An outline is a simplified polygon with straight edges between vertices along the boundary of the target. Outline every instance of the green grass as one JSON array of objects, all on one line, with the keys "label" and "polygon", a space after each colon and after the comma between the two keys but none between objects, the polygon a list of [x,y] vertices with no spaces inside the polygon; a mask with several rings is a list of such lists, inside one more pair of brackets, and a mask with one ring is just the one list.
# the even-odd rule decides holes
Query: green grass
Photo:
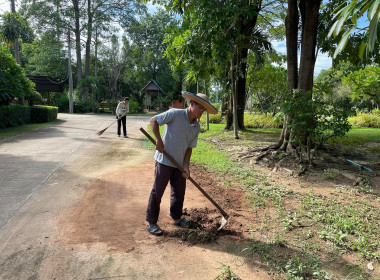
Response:
[{"label": "green grass", "polygon": [[[285,274],[291,279],[327,279],[327,272],[323,270],[324,266],[316,253],[322,250],[330,251],[333,247],[337,255],[346,252],[352,252],[368,260],[380,261],[380,242],[378,238],[380,234],[380,210],[366,201],[371,198],[371,195],[361,191],[360,196],[354,198],[346,197],[342,195],[332,198],[313,193],[304,193],[293,191],[282,185],[271,184],[264,175],[260,174],[252,168],[245,167],[239,162],[235,161],[227,151],[230,146],[254,146],[260,143],[277,141],[282,129],[250,129],[244,132],[238,132],[241,139],[235,140],[232,131],[224,131],[225,124],[210,124],[210,130],[200,134],[197,148],[193,149],[192,161],[205,167],[209,170],[215,172],[219,179],[227,186],[237,183],[245,191],[253,209],[266,212],[274,209],[266,226],[261,226],[251,230],[260,234],[270,235],[275,228],[284,234],[278,237],[280,245],[285,246],[290,243],[294,243],[293,233],[300,244],[304,244],[305,248],[295,254],[284,262],[281,258],[273,253],[273,244],[254,242],[244,250],[260,256],[269,266]],[[335,139],[334,145],[340,145],[350,149],[369,142],[380,142],[380,129],[374,128],[361,128],[355,127],[343,138]],[[326,179],[336,178],[336,174],[325,173],[322,176]],[[353,272],[356,268],[348,268],[348,274]],[[329,242],[330,245],[323,246],[320,242]],[[368,276],[363,269],[360,275]],[[303,229],[303,225],[309,225],[307,230]],[[288,207],[291,200],[291,208]],[[303,240],[299,239],[303,235]]]},{"label": "green grass", "polygon": [[353,127],[344,137],[338,138],[334,138],[329,141],[330,144],[334,144],[345,145],[351,147],[357,145],[362,145],[369,142],[376,142],[380,143],[380,128],[371,128],[357,127]]},{"label": "green grass", "polygon": [[8,138],[22,133],[36,129],[36,128],[44,126],[49,124],[51,123],[38,123],[36,124],[28,124],[20,126],[2,129],[0,129],[0,140]]}]

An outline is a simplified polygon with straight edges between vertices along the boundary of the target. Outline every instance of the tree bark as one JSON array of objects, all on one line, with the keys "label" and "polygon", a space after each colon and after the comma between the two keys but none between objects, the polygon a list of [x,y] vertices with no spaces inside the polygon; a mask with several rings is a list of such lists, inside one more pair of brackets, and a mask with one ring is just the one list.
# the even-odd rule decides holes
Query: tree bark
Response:
[{"label": "tree bark", "polygon": [[[93,16],[91,0],[87,0],[88,5],[87,7],[88,19],[87,32],[87,36],[85,54],[85,73],[84,78],[88,78],[90,75],[90,58],[91,42],[92,36]],[[86,102],[88,102],[89,92],[89,88],[87,84],[84,91],[84,93]]]},{"label": "tree bark", "polygon": [[248,49],[244,48],[240,49],[238,54],[237,65],[236,65],[239,70],[237,74],[236,84],[237,90],[236,88],[237,96],[237,117],[238,125],[241,130],[245,130],[244,119],[244,114],[246,102],[246,75],[247,65]]},{"label": "tree bark", "polygon": [[321,0],[301,0],[299,4],[302,22],[301,48],[300,71],[299,77],[298,88],[308,91],[311,91],[313,86],[313,81],[314,69],[316,57],[316,46],[317,42],[318,22],[319,12]]},{"label": "tree bark", "polygon": [[232,99],[233,119],[233,123],[234,133],[235,139],[239,139],[238,132],[239,126],[238,128],[237,111],[237,91],[236,93],[237,88],[236,75],[237,70],[235,68],[237,64],[236,61],[236,54],[235,54],[231,62],[231,79]]},{"label": "tree bark", "polygon": [[74,9],[75,21],[75,25],[74,29],[75,37],[76,55],[77,61],[77,79],[78,83],[81,81],[82,77],[82,71],[81,52],[81,43],[80,24],[80,17],[79,4],[79,0],[72,0],[73,5]]},{"label": "tree bark", "polygon": [[298,80],[298,62],[297,58],[298,42],[298,31],[299,17],[298,13],[297,0],[288,0],[288,10],[286,20],[285,22],[286,26],[286,35],[287,57],[287,79],[288,89],[291,90],[297,88]]},{"label": "tree bark", "polygon": [[70,27],[68,30],[68,70],[69,88],[69,113],[73,113],[74,109],[73,111],[73,81],[71,63],[71,44]]}]

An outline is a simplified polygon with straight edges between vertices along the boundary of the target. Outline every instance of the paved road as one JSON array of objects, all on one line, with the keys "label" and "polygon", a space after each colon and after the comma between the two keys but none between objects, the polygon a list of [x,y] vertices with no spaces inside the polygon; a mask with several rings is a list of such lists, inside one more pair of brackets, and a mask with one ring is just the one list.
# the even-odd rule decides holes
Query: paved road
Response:
[{"label": "paved road", "polygon": [[[17,136],[0,141],[0,228],[2,228],[33,194],[38,191],[51,176],[96,132],[106,127],[115,121],[111,116],[89,115],[79,115],[59,114],[57,122]],[[108,133],[114,133],[115,125],[106,131]]]}]

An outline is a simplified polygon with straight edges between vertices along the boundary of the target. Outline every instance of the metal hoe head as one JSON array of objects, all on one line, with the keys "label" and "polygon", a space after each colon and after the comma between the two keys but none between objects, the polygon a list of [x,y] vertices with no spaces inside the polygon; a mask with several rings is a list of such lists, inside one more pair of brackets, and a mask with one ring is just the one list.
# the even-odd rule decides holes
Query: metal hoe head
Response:
[{"label": "metal hoe head", "polygon": [[228,217],[227,215],[227,218],[223,216],[220,222],[220,225],[218,229],[217,230],[218,232],[227,225],[228,219],[227,221]]}]

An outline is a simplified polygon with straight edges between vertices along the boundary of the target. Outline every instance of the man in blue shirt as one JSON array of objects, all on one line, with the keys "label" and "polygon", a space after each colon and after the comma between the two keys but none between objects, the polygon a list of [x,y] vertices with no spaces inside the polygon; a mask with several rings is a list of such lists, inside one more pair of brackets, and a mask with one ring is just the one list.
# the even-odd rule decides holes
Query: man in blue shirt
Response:
[{"label": "man in blue shirt", "polygon": [[[218,111],[209,103],[206,95],[199,93],[197,95],[183,91],[182,95],[190,101],[189,107],[185,109],[171,109],[154,117],[150,121],[151,129],[156,138],[155,167],[155,178],[152,190],[150,194],[146,215],[147,229],[151,234],[159,236],[163,234],[162,229],[157,225],[160,209],[160,203],[168,182],[170,181],[171,187],[170,214],[175,225],[186,228],[190,227],[190,221],[181,218],[186,186],[186,180],[190,175],[189,165],[192,152],[192,148],[196,147],[199,131],[200,133],[199,119],[205,111],[215,115]],[[169,161],[163,154],[164,149],[185,171],[184,174]],[[166,124],[162,137],[159,131],[159,126]]]}]

